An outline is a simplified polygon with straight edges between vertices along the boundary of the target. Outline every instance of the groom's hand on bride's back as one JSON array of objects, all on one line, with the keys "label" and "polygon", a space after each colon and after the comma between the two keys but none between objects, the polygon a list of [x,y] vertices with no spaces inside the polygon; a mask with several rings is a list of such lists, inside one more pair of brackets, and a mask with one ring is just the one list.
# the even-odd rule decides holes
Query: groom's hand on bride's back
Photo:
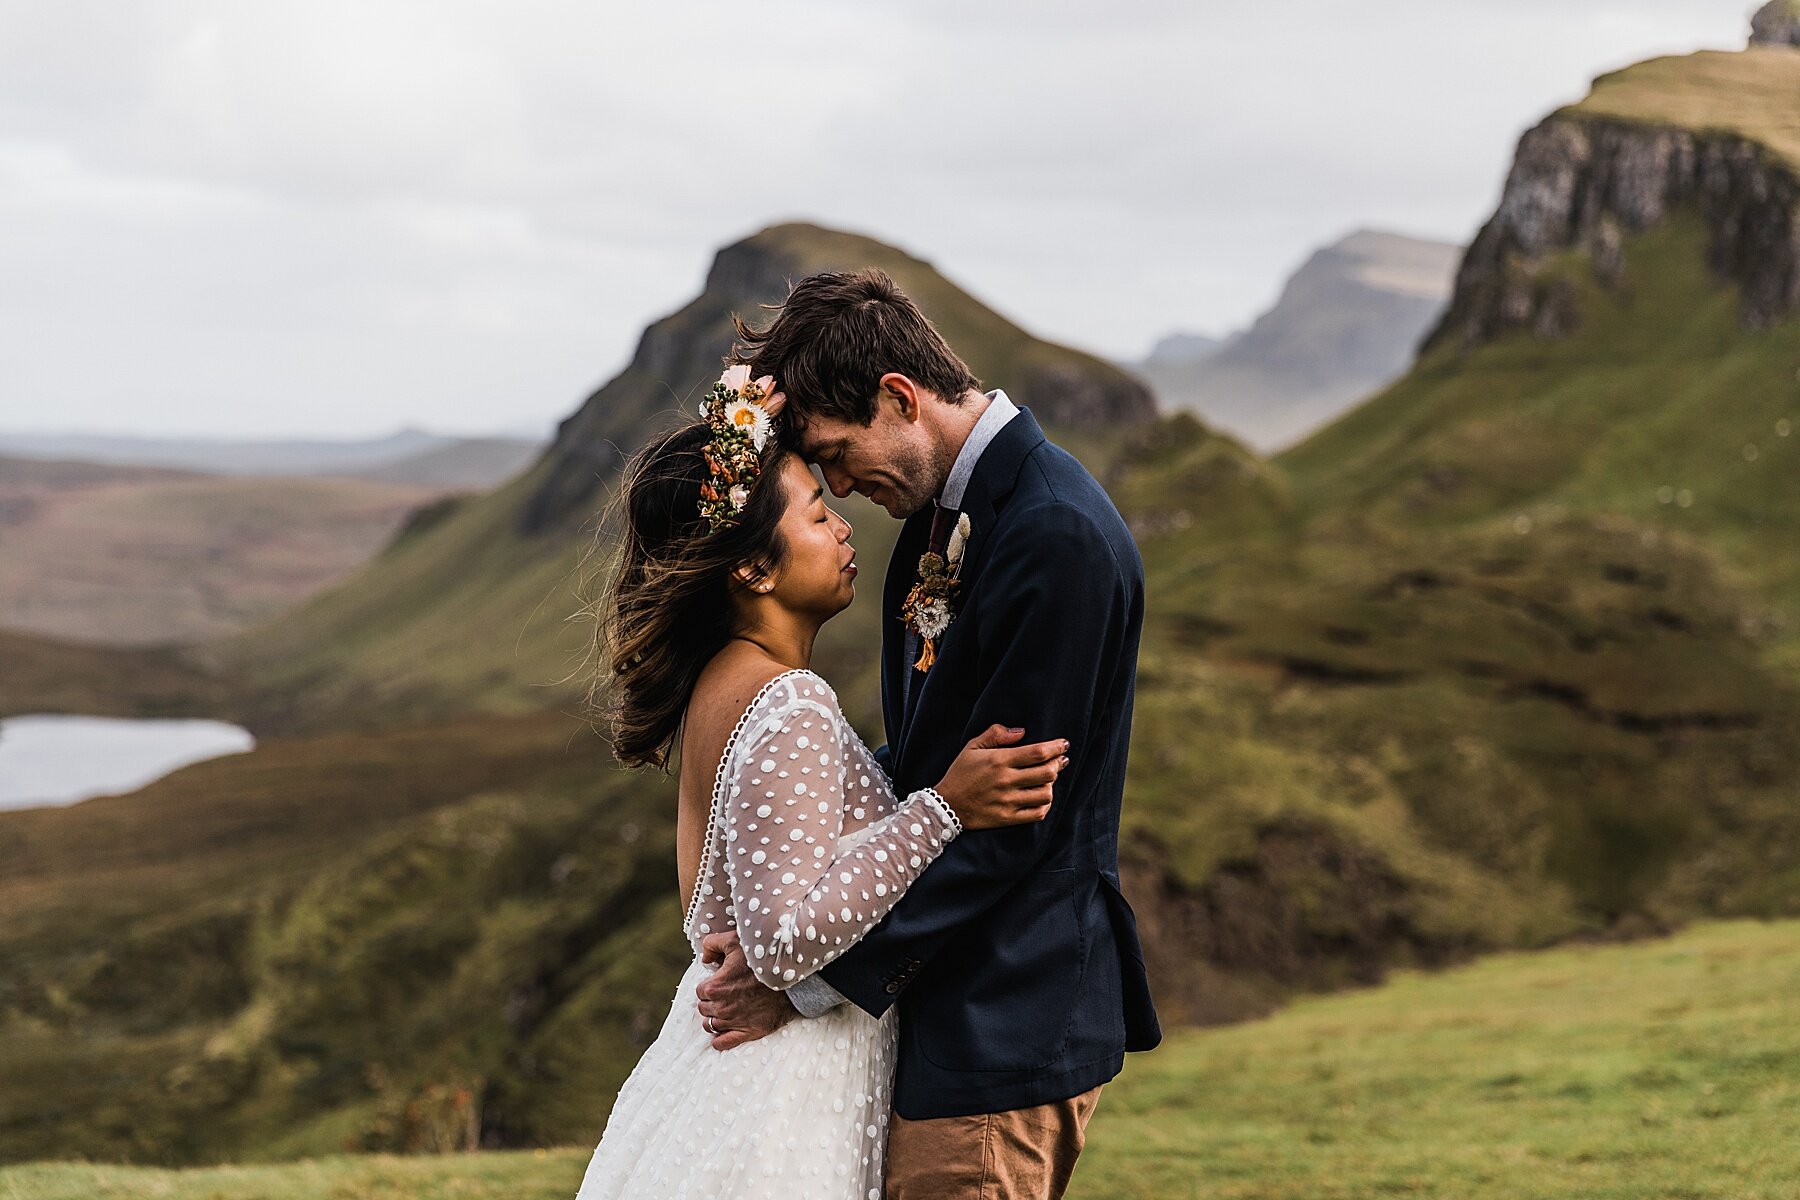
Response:
[{"label": "groom's hand on bride's back", "polygon": [[720,964],[718,969],[698,984],[696,991],[700,1016],[708,1031],[714,1034],[712,1045],[715,1050],[726,1050],[768,1036],[799,1014],[785,993],[765,987],[749,969],[736,930],[726,930],[706,935],[701,942],[702,962]]}]

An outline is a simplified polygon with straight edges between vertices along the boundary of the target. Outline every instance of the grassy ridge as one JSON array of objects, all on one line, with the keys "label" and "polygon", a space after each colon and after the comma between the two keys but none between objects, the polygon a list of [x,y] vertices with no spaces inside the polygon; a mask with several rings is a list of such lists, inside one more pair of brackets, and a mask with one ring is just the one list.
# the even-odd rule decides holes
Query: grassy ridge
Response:
[{"label": "grassy ridge", "polygon": [[[1800,987],[1800,921],[1700,923],[1663,942],[1496,955],[1447,973],[1401,973],[1382,987],[1301,1001],[1269,1018],[1222,1029],[1178,1033],[1152,1055],[1135,1057],[1102,1097],[1071,1200],[1354,1200],[1399,1194],[1509,1199],[1632,1200],[1676,1196],[1779,1200],[1800,1196],[1791,1132],[1800,1118],[1800,1035],[1791,1019],[1791,998]],[[0,1194],[11,1200],[92,1200],[152,1196],[176,1200],[453,1200],[550,1200],[573,1195],[599,1133],[596,1120],[592,1139],[558,1149],[429,1157],[332,1156],[285,1164],[164,1170],[45,1162],[0,1169]]]},{"label": "grassy ridge", "polygon": [[1800,109],[1794,98],[1800,91],[1800,57],[1791,48],[1753,45],[1740,51],[1705,50],[1686,55],[1658,57],[1597,77],[1587,98],[1560,111],[1580,115],[1601,116],[1704,133],[1732,132],[1768,147],[1792,166],[1800,167]]}]

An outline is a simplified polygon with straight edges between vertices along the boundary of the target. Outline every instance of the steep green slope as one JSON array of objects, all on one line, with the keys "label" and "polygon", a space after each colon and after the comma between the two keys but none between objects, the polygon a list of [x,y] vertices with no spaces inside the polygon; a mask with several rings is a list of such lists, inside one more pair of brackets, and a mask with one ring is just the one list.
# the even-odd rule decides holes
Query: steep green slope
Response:
[{"label": "steep green slope", "polygon": [[1581,330],[1548,342],[1518,331],[1467,354],[1442,346],[1427,354],[1409,376],[1278,460],[1294,482],[1301,506],[1319,528],[1352,513],[1359,519],[1422,529],[1449,529],[1489,522],[1515,527],[1522,550],[1563,522],[1602,515],[1641,527],[1639,537],[1703,549],[1716,559],[1722,585],[1749,588],[1762,600],[1745,608],[1741,634],[1792,669],[1800,664],[1800,475],[1800,321],[1749,334],[1738,326],[1736,289],[1718,282],[1706,268],[1701,219],[1690,213],[1643,234],[1628,250],[1629,290],[1619,294],[1601,285],[1578,258],[1562,268],[1580,294]]}]

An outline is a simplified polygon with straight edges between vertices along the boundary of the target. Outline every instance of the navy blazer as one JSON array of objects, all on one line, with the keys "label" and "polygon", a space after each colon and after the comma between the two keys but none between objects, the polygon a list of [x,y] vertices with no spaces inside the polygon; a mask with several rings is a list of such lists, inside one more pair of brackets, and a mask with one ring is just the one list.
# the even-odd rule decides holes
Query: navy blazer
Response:
[{"label": "navy blazer", "polygon": [[930,670],[907,694],[906,630],[899,613],[929,535],[930,507],[906,521],[889,564],[883,599],[882,689],[887,743],[881,754],[899,796],[938,783],[968,740],[992,724],[1024,727],[1027,743],[1066,736],[1071,760],[1055,785],[1051,814],[1043,823],[960,833],[874,929],[821,972],[830,985],[873,1016],[898,1003],[901,1022],[893,1108],[903,1118],[920,1119],[1003,1111],[1066,1099],[1117,1076],[1126,1051],[1149,1050],[1161,1040],[1133,915],[1119,890],[1118,837],[1144,600],[1142,562],[1128,529],[1104,490],[1075,458],[1049,441],[1027,407],[1005,425],[979,458],[962,504],[973,526],[961,565],[961,603]]}]

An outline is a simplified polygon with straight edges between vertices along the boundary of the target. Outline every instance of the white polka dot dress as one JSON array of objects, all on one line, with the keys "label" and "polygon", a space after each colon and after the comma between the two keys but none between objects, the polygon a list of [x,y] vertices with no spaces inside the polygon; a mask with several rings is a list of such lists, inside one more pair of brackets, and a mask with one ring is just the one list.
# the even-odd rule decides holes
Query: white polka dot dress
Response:
[{"label": "white polka dot dress", "polygon": [[698,882],[684,927],[696,954],[678,987],[666,1022],[625,1083],[577,1194],[581,1200],[880,1200],[895,1043],[895,1008],[878,1020],[847,1003],[816,1019],[797,1018],[767,1038],[724,1052],[713,1050],[696,1008],[695,987],[711,969],[699,961],[700,940],[715,930],[737,928],[751,970],[766,986],[784,990],[837,957],[876,924],[961,827],[949,807],[929,788],[898,802],[868,748],[843,716],[835,695],[821,677],[799,669],[768,682],[745,711],[725,748],[716,776]]}]

